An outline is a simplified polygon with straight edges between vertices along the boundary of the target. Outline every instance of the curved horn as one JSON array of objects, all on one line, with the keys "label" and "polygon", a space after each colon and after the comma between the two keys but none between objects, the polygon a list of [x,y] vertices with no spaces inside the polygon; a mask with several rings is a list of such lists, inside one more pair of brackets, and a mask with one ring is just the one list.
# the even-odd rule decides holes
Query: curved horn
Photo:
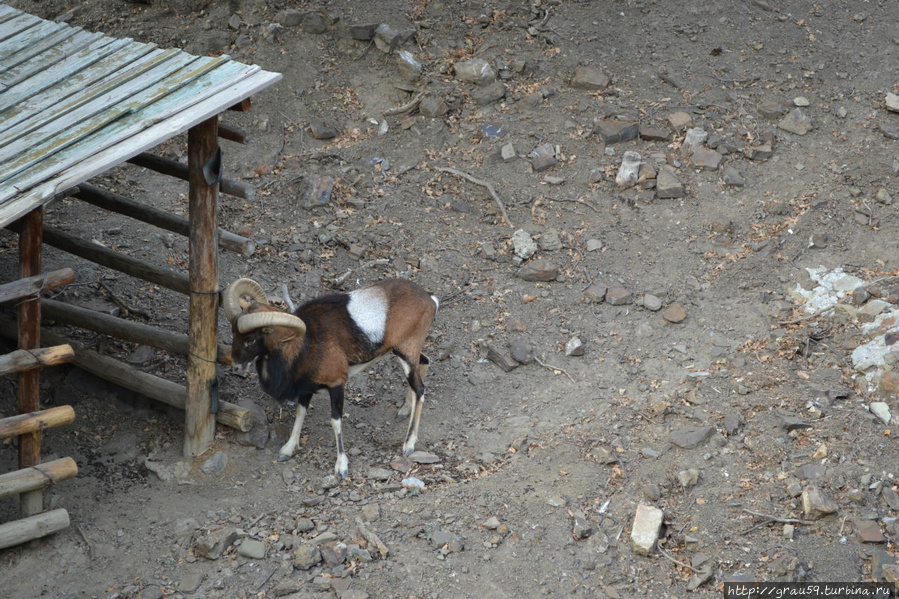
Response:
[{"label": "curved horn", "polygon": [[290,328],[296,331],[301,335],[305,333],[306,326],[302,319],[294,315],[282,312],[276,312],[267,311],[241,315],[237,321],[238,333],[245,334],[256,329],[268,326],[281,326]]},{"label": "curved horn", "polygon": [[247,278],[240,278],[229,285],[225,290],[223,294],[223,307],[226,317],[229,322],[233,322],[242,313],[249,303],[243,298],[248,297],[258,303],[268,303],[267,297],[259,284],[252,280]]}]

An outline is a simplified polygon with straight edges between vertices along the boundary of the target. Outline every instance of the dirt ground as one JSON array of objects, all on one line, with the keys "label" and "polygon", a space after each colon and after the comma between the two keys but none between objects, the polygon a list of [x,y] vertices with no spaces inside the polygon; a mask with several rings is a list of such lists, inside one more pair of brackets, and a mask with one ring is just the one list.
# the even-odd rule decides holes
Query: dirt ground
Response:
[{"label": "dirt ground", "polygon": [[[221,226],[257,242],[252,256],[221,252],[222,284],[249,275],[277,299],[283,282],[295,301],[400,275],[443,298],[426,351],[432,358],[418,447],[428,464],[399,459],[405,423],[395,417],[405,391],[400,368],[386,363],[350,381],[344,424],[351,474],[337,485],[331,478],[335,454],[326,398],[315,396],[296,458],[279,464],[276,457],[293,421],[293,409],[264,396],[256,380],[219,368],[222,399],[254,408],[263,424],[247,436],[219,426],[214,447],[196,461],[182,458],[182,417],[68,366],[42,372],[43,404],[75,406],[76,422],[44,436],[44,458],[73,456],[80,474],[46,492],[48,506],[68,509],[73,524],[62,533],[0,552],[0,595],[12,598],[48,597],[647,597],[719,596],[725,581],[871,581],[890,574],[899,535],[896,352],[868,372],[859,371],[852,352],[878,335],[888,349],[896,339],[895,316],[873,331],[865,327],[899,300],[899,115],[886,109],[887,94],[897,89],[899,6],[892,2],[553,0],[477,2],[454,0],[163,2],[6,0],[38,16],[200,54],[223,53],[283,74],[282,82],[254,97],[252,110],[223,117],[253,134],[248,146],[222,140],[226,176],[251,182],[260,191],[253,201],[221,195]],[[55,298],[104,311],[131,307],[127,318],[186,333],[187,302],[183,297],[48,248],[44,268],[73,267],[78,281]],[[187,270],[187,240],[68,199],[47,209],[46,222],[156,264]],[[187,214],[187,185],[126,165],[96,183],[177,214]],[[185,358],[57,325],[53,329],[169,380],[184,381]],[[822,267],[859,277],[835,309],[806,312],[795,289],[816,287],[807,269]],[[657,549],[645,557],[633,548],[632,527],[640,503],[665,513]],[[390,53],[352,34],[381,23],[411,35]],[[615,182],[625,151],[637,152],[645,165],[635,186],[621,188]],[[15,274],[17,238],[5,231],[0,234],[0,267],[6,280]],[[484,85],[462,80],[465,61],[484,59],[496,73]],[[0,379],[0,414],[15,413],[15,379]],[[187,159],[184,135],[157,150],[172,159]],[[639,122],[641,136],[619,142],[606,131]],[[690,127],[709,134],[692,157],[683,142]],[[15,468],[15,445],[0,447],[0,472]],[[0,522],[16,517],[17,503],[0,501]],[[400,66],[397,50],[408,51],[421,67]],[[881,403],[894,415],[891,424],[873,413]],[[823,514],[803,508],[819,494]],[[401,485],[408,476],[424,482],[421,490]],[[230,342],[230,329],[221,318],[221,340]],[[384,542],[386,558],[363,528]]]}]

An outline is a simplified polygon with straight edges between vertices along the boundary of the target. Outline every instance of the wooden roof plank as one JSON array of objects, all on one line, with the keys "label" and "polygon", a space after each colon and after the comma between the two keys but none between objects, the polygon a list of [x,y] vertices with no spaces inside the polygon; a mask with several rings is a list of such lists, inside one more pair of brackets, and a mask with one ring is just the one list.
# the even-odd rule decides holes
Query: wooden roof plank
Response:
[{"label": "wooden roof plank", "polygon": [[[16,203],[47,199],[55,194],[54,189],[66,189],[88,178],[100,173],[149,148],[226,109],[241,97],[248,96],[280,79],[280,74],[267,72],[255,67],[251,70],[238,63],[225,63],[219,72],[208,73],[196,86],[185,87],[166,98],[166,102],[157,102],[146,107],[131,118],[112,123],[104,133],[105,139],[110,142],[106,150],[99,152],[88,143],[71,147],[46,159],[43,164],[44,178],[50,173],[55,178],[35,191],[28,188],[41,182],[42,177],[28,169],[6,182],[0,189],[0,223],[7,222],[11,215],[17,215],[24,208]],[[12,202],[8,200],[15,195],[14,190],[30,190]],[[68,174],[64,179],[56,175],[65,170]]]},{"label": "wooden roof plank", "polygon": [[25,215],[36,202],[48,201],[58,193],[100,174],[121,163],[123,156],[131,157],[155,146],[162,140],[170,138],[211,117],[220,113],[236,102],[238,97],[248,97],[282,78],[280,74],[260,70],[239,81],[233,81],[224,89],[210,88],[210,95],[187,110],[179,112],[136,133],[126,136],[118,143],[109,147],[85,160],[67,166],[53,177],[14,200],[4,202],[2,191],[0,191],[0,226],[18,219]]},{"label": "wooden roof plank", "polygon": [[[97,34],[84,34],[91,36],[86,45],[60,55],[59,60],[49,64],[25,64],[14,70],[9,71],[0,78],[0,115],[3,110],[35,96],[56,83],[92,64],[129,45],[132,40],[121,40]],[[77,44],[74,38],[70,43]],[[82,41],[79,36],[77,43]]]},{"label": "wooden roof plank", "polygon": [[25,118],[29,118],[53,105],[68,101],[77,91],[89,89],[100,81],[113,79],[117,76],[143,64],[140,59],[154,51],[160,56],[164,51],[157,49],[155,44],[142,44],[126,40],[116,40],[111,46],[109,55],[104,51],[97,54],[99,60],[91,60],[90,55],[83,65],[77,62],[69,69],[67,64],[63,63],[31,79],[0,93],[0,134],[9,129]]},{"label": "wooden roof plank", "polygon": [[[68,95],[53,94],[56,103],[46,107],[42,110],[31,115],[28,121],[19,120],[14,126],[2,130],[5,139],[0,139],[0,165],[3,161],[5,152],[1,149],[38,130],[51,131],[50,124],[74,112],[82,116],[96,110],[104,104],[123,98],[134,92],[135,85],[143,89],[159,80],[160,76],[182,67],[194,58],[177,51],[166,50],[150,54],[135,61],[85,89],[70,88]],[[79,74],[71,78],[76,85],[83,74]]]},{"label": "wooden roof plank", "polygon": [[55,46],[62,44],[79,33],[83,31],[80,27],[58,27],[57,29],[35,40],[26,40],[26,45],[17,51],[4,57],[3,63],[0,67],[0,75],[22,64],[32,60],[40,60],[39,56]]},{"label": "wooden roof plank", "polygon": [[[161,86],[150,88],[92,119],[81,122],[75,126],[65,128],[64,133],[57,135],[37,146],[29,146],[23,140],[27,150],[5,164],[0,162],[3,171],[0,175],[0,179],[8,189],[27,189],[31,179],[45,175],[58,158],[56,154],[74,145],[87,136],[108,126],[102,133],[105,144],[113,143],[121,136],[131,121],[151,121],[167,118],[191,103],[208,96],[210,86],[214,86],[219,78],[219,87],[261,69],[255,66],[255,71],[239,63],[209,60],[202,64],[183,69],[169,77],[168,83],[174,87]],[[196,81],[197,85],[185,87],[186,83],[208,74],[217,67],[232,72],[226,75],[222,72],[207,78],[206,82]],[[41,173],[31,172],[30,168],[38,161],[42,163]],[[120,118],[143,110],[140,118],[124,119]],[[11,192],[0,192],[0,201]],[[94,152],[89,148],[85,148],[85,153],[89,156]],[[20,144],[13,144],[18,151]]]},{"label": "wooden roof plank", "polygon": [[19,12],[17,15],[0,23],[0,42],[3,42],[16,35],[30,28],[35,27],[41,23],[41,19],[29,14]]},{"label": "wooden roof plank", "polygon": [[23,61],[5,71],[0,71],[0,89],[8,88],[18,81],[35,73],[44,71],[73,54],[78,52],[98,39],[111,40],[102,34],[77,31],[74,35],[44,48],[39,54],[35,54],[32,60]]},{"label": "wooden roof plank", "polygon": [[[28,166],[43,153],[56,151],[82,136],[102,128],[106,124],[132,111],[135,98],[141,101],[145,94],[158,93],[157,87],[173,77],[177,77],[184,69],[188,69],[198,61],[195,57],[178,52],[169,60],[147,71],[138,78],[133,78],[100,94],[85,94],[86,98],[73,111],[63,107],[49,115],[42,114],[40,119],[33,123],[7,133],[13,141],[0,148],[0,163],[8,175]],[[4,176],[0,175],[1,182]]]},{"label": "wooden roof plank", "polygon": [[22,51],[46,37],[71,28],[64,24],[59,24],[48,21],[39,20],[36,24],[32,25],[14,32],[13,35],[0,42],[0,56],[10,57],[17,53]]}]

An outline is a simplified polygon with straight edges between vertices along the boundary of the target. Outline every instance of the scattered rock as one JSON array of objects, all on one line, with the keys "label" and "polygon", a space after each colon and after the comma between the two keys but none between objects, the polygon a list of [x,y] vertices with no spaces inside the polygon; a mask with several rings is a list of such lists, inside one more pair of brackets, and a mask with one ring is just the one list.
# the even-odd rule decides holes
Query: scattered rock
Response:
[{"label": "scattered rock", "polygon": [[620,143],[636,139],[639,131],[639,125],[635,122],[628,122],[616,120],[599,120],[594,123],[593,132],[599,136],[608,145]]},{"label": "scattered rock", "polygon": [[238,549],[238,554],[249,559],[263,559],[265,556],[265,546],[263,542],[253,539],[245,539]]},{"label": "scattered rock", "polygon": [[565,355],[569,357],[576,357],[584,355],[584,347],[582,341],[577,337],[573,337],[566,343],[565,348]]},{"label": "scattered rock", "polygon": [[882,543],[886,541],[878,522],[874,520],[859,520],[855,520],[855,525],[861,542],[866,543]]},{"label": "scattered rock", "polygon": [[622,287],[609,288],[605,295],[605,301],[611,305],[624,305],[633,303],[633,298],[630,292],[626,289]]},{"label": "scattered rock", "polygon": [[887,486],[883,486],[881,492],[883,498],[887,504],[891,509],[895,511],[899,511],[899,493],[895,490]]},{"label": "scattered rock", "polygon": [[411,462],[419,464],[432,464],[440,462],[440,458],[435,454],[420,450],[414,452],[407,457]]},{"label": "scattered rock", "polygon": [[656,180],[656,194],[659,199],[675,199],[685,197],[685,191],[683,185],[672,170],[668,167],[664,167],[659,170]]},{"label": "scattered rock", "polygon": [[375,46],[384,53],[391,53],[411,39],[415,35],[416,31],[413,27],[402,30],[395,29],[389,25],[381,23],[376,29],[374,35]]},{"label": "scattered rock", "polygon": [[668,115],[668,122],[674,131],[681,131],[692,125],[693,121],[692,116],[688,113],[681,111]]},{"label": "scattered rock", "polygon": [[758,114],[767,120],[771,121],[775,121],[782,118],[783,116],[787,114],[788,108],[783,103],[777,102],[764,102],[757,107]]},{"label": "scattered rock", "polygon": [[220,476],[224,471],[228,463],[228,455],[218,450],[211,458],[205,461],[201,467],[201,470],[205,473],[214,476]]},{"label": "scattered rock", "polygon": [[661,299],[656,296],[648,293],[643,295],[643,307],[648,310],[653,311],[659,311],[662,307],[662,303]]},{"label": "scattered rock", "polygon": [[416,59],[412,53],[406,50],[397,51],[397,65],[398,71],[403,78],[409,81],[415,81],[421,76],[423,69],[422,64]]},{"label": "scattered rock", "polygon": [[684,156],[692,156],[696,151],[708,138],[708,134],[704,129],[698,128],[691,128],[686,133],[681,149]]},{"label": "scattered rock", "polygon": [[692,468],[678,472],[678,481],[684,489],[688,489],[698,484],[699,480],[699,471],[693,468]]},{"label": "scattered rock", "polygon": [[806,135],[812,128],[812,124],[811,119],[804,114],[799,108],[793,108],[783,119],[778,122],[778,128],[785,130],[785,131],[799,135]]},{"label": "scattered rock", "polygon": [[294,550],[293,565],[301,570],[309,570],[322,562],[322,557],[320,549],[317,545],[309,544],[302,544]]},{"label": "scattered rock", "polygon": [[805,489],[802,494],[802,500],[803,512],[806,518],[816,520],[837,512],[838,508],[836,502],[815,486],[810,486]]},{"label": "scattered rock", "polygon": [[349,25],[349,31],[352,38],[359,41],[368,41],[372,40],[379,25],[378,23],[364,23],[360,24],[353,24]]},{"label": "scattered rock", "polygon": [[590,301],[594,303],[602,303],[605,299],[607,292],[607,287],[600,283],[592,283],[585,291],[585,297]]},{"label": "scattered rock", "polygon": [[663,522],[664,515],[662,511],[656,507],[643,504],[638,504],[631,533],[632,547],[634,552],[640,555],[648,556],[652,554]]},{"label": "scattered rock", "polygon": [[493,346],[489,346],[487,354],[487,360],[497,365],[505,372],[509,372],[520,366],[519,362],[515,360],[509,355]]},{"label": "scattered rock", "polygon": [[590,537],[595,531],[594,527],[584,518],[578,517],[574,519],[572,533],[573,537],[577,540],[582,540]]},{"label": "scattered rock", "polygon": [[709,426],[689,426],[673,432],[668,435],[668,441],[674,445],[683,449],[693,449],[705,443],[714,433],[714,428]]},{"label": "scattered rock", "polygon": [[699,170],[717,171],[721,162],[724,159],[722,155],[715,151],[704,148],[698,148],[693,152],[692,159],[693,167]]},{"label": "scattered rock", "polygon": [[227,548],[238,538],[238,534],[235,529],[225,527],[206,532],[195,540],[193,547],[195,556],[213,560],[218,559]]},{"label": "scattered rock", "polygon": [[543,282],[554,281],[559,275],[559,268],[543,260],[537,260],[528,263],[523,266],[517,271],[515,276],[526,281],[539,282]]},{"label": "scattered rock", "polygon": [[609,77],[598,68],[586,66],[581,66],[576,69],[570,81],[570,86],[576,89],[581,89],[591,91],[595,91],[605,89],[609,83]]},{"label": "scattered rock", "polygon": [[885,100],[886,108],[890,111],[895,112],[899,112],[899,95],[889,92],[887,92]]},{"label": "scattered rock", "polygon": [[639,137],[647,141],[654,141],[665,142],[669,141],[671,136],[670,132],[664,129],[650,127],[641,124],[638,130]]},{"label": "scattered rock", "polygon": [[505,85],[499,81],[482,85],[471,92],[471,96],[475,103],[482,106],[490,104],[503,98],[506,94],[507,90]]},{"label": "scattered rock", "polygon": [[679,304],[672,304],[667,309],[662,312],[662,318],[668,322],[675,324],[683,322],[686,318],[686,310]]},{"label": "scattered rock", "polygon": [[870,402],[869,407],[870,411],[881,421],[885,424],[889,424],[892,417],[888,404],[884,402]]},{"label": "scattered rock", "polygon": [[435,118],[443,116],[448,112],[449,108],[445,101],[441,97],[430,95],[422,99],[419,105],[419,112],[424,116],[430,118]]},{"label": "scattered rock", "polygon": [[744,153],[748,159],[755,161],[766,161],[773,155],[772,144],[766,143],[756,146],[750,146],[745,149]]},{"label": "scattered rock", "polygon": [[320,551],[323,561],[330,566],[337,566],[345,562],[347,551],[347,545],[344,543],[336,540],[320,545]]},{"label": "scattered rock", "polygon": [[321,140],[327,140],[335,138],[338,136],[339,132],[337,128],[318,119],[313,119],[309,125],[309,130],[310,134],[314,139]]},{"label": "scattered rock", "polygon": [[641,161],[641,155],[632,151],[626,151],[623,156],[616,179],[616,186],[620,189],[632,187],[636,184]]},{"label": "scattered rock", "polygon": [[475,83],[479,85],[485,85],[495,81],[497,74],[495,69],[486,60],[480,59],[474,59],[472,60],[459,62],[454,65],[455,76],[459,81]]},{"label": "scattered rock", "polygon": [[538,248],[537,244],[528,232],[522,229],[518,229],[513,233],[512,238],[513,250],[516,256],[524,260],[531,258],[536,253]]},{"label": "scattered rock", "polygon": [[547,143],[540,146],[527,155],[531,160],[532,168],[534,172],[540,172],[558,164],[558,160],[556,157],[555,147],[551,144]]}]

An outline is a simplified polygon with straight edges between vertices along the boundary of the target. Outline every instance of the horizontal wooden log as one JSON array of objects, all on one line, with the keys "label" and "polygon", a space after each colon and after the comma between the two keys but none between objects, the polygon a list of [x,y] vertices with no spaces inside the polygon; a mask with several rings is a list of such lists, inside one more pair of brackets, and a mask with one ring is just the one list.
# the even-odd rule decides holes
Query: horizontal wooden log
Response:
[{"label": "horizontal wooden log", "polygon": [[18,494],[42,489],[52,484],[75,477],[78,471],[77,465],[71,457],[66,457],[8,473],[0,475],[0,498],[7,497]]},{"label": "horizontal wooden log", "polygon": [[0,419],[0,439],[3,439],[30,433],[72,423],[75,418],[74,409],[70,406],[57,406],[49,409]]},{"label": "horizontal wooden log", "polygon": [[[76,353],[72,363],[83,370],[154,400],[184,410],[187,399],[186,387],[141,371],[89,349],[78,343],[46,329],[41,328],[41,338],[47,342],[55,344],[69,343]],[[251,411],[234,404],[219,400],[216,421],[224,425],[245,432],[252,428],[254,421]],[[9,319],[0,317],[0,335],[15,339],[16,334],[16,324]]]},{"label": "horizontal wooden log", "polygon": [[46,244],[93,262],[186,295],[189,293],[189,276],[152,265],[132,257],[122,254],[49,226],[43,226],[43,240]]},{"label": "horizontal wooden log", "polygon": [[[187,356],[189,352],[188,335],[165,330],[137,322],[127,320],[66,303],[45,299],[42,303],[42,319],[50,319],[121,339],[150,346],[170,352]],[[231,365],[230,348],[225,344],[219,343],[217,350],[217,362],[224,365]]]},{"label": "horizontal wooden log", "polygon": [[[145,152],[131,158],[127,162],[170,176],[187,181],[188,177],[188,166],[181,163]],[[219,184],[219,190],[223,193],[251,201],[255,198],[256,190],[254,186],[244,182],[226,178],[222,178]]]},{"label": "horizontal wooden log", "polygon": [[[82,184],[74,196],[97,207],[124,215],[172,232],[185,236],[189,235],[189,223],[188,219],[142,203],[89,184]],[[247,256],[251,255],[255,250],[255,242],[219,228],[218,233],[218,243],[220,247]]]},{"label": "horizontal wooden log", "polygon": [[227,140],[242,144],[248,144],[251,140],[251,135],[247,131],[232,125],[218,121],[218,136]]},{"label": "horizontal wooden log", "polygon": [[44,274],[21,279],[0,285],[0,303],[35,296],[42,291],[54,289],[74,282],[74,271],[70,268],[64,268]]},{"label": "horizontal wooden log", "polygon": [[61,531],[68,527],[70,522],[66,509],[57,509],[51,511],[38,514],[22,519],[0,525],[0,550],[17,545]]},{"label": "horizontal wooden log", "polygon": [[0,355],[0,375],[5,375],[24,372],[47,366],[52,366],[68,362],[75,356],[71,346],[64,345],[51,347],[28,350],[17,350],[4,355]]}]

